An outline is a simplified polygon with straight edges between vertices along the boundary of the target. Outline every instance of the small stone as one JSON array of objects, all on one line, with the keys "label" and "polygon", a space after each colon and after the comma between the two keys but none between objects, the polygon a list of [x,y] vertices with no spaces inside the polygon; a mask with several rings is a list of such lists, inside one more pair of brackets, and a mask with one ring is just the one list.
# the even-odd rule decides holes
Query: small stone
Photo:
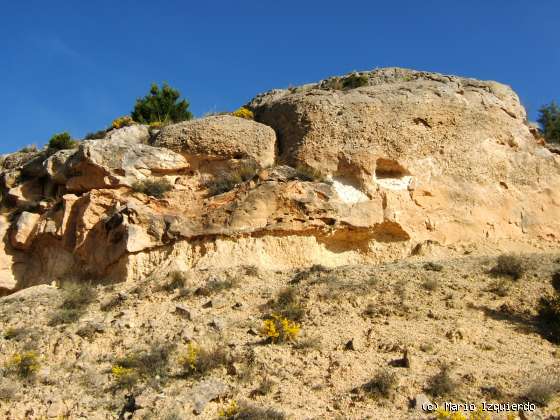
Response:
[{"label": "small stone", "polygon": [[212,327],[218,331],[222,331],[224,328],[224,323],[221,319],[217,318],[215,318],[208,324]]},{"label": "small stone", "polygon": [[255,336],[259,335],[258,334],[258,333],[255,329],[251,328],[246,332],[250,335]]},{"label": "small stone", "polygon": [[209,308],[213,307],[213,303],[212,300],[210,300],[201,306],[203,307],[201,308]]},{"label": "small stone", "polygon": [[180,316],[188,320],[191,320],[192,318],[190,310],[185,305],[179,304],[175,306],[175,313]]},{"label": "small stone", "polygon": [[194,386],[189,393],[190,394],[193,406],[193,410],[195,414],[201,414],[208,403],[209,402],[225,395],[228,390],[228,386],[222,382],[216,379],[210,378]]},{"label": "small stone", "polygon": [[47,417],[50,418],[56,418],[65,417],[67,410],[66,406],[64,404],[61,400],[56,400],[58,401],[53,401],[50,405],[47,411]]},{"label": "small stone", "polygon": [[355,340],[351,339],[345,345],[344,349],[347,350],[355,351],[356,350],[354,345],[354,341]]}]

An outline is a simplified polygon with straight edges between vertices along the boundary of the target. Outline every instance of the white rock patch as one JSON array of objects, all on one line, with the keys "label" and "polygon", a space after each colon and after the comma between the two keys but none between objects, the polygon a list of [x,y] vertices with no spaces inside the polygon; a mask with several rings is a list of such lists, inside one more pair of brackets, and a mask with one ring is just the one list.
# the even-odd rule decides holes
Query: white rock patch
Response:
[{"label": "white rock patch", "polygon": [[378,184],[382,188],[393,190],[407,190],[412,181],[412,176],[403,176],[399,178],[378,178],[374,177],[374,182]]},{"label": "white rock patch", "polygon": [[344,184],[339,181],[333,180],[333,186],[335,190],[338,194],[342,201],[348,204],[353,204],[370,200],[365,193],[350,185]]}]

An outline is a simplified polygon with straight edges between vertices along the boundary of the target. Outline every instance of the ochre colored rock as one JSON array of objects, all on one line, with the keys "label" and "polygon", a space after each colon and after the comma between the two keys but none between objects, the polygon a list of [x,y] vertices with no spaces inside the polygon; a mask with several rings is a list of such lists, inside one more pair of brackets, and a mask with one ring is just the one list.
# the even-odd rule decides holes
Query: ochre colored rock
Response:
[{"label": "ochre colored rock", "polygon": [[274,162],[276,137],[274,131],[268,126],[249,120],[228,115],[218,115],[171,125],[164,127],[155,139],[153,146],[166,147],[185,155],[199,158],[222,159],[252,159],[261,167],[271,166]]}]

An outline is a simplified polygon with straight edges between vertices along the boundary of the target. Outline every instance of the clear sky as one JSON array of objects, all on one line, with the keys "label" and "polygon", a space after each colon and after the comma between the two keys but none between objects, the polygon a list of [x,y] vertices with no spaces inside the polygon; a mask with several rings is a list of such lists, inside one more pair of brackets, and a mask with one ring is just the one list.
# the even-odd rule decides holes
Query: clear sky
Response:
[{"label": "clear sky", "polygon": [[332,75],[387,66],[398,66],[500,81],[510,85],[518,92],[532,120],[541,104],[560,99],[560,45],[559,41],[560,2],[556,0],[384,1],[305,1],[182,1],[106,0],[84,1],[5,0],[0,3],[0,82],[3,88],[0,98],[1,132],[0,153],[13,151],[27,144],[43,145],[54,133],[67,130],[76,138],[105,127],[116,117],[130,112],[136,98],[147,93],[150,83],[166,81],[180,90],[191,103],[191,109],[197,117],[209,112],[233,110],[261,91],[316,81]]}]

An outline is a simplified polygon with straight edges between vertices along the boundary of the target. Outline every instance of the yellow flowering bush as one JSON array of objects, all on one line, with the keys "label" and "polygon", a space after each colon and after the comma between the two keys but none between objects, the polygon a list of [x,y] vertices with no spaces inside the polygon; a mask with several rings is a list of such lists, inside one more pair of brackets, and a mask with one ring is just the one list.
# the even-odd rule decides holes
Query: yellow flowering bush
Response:
[{"label": "yellow flowering bush", "polygon": [[482,407],[478,407],[478,409],[470,413],[468,418],[461,412],[451,412],[443,409],[441,407],[436,410],[436,420],[491,420],[490,414],[483,412]]},{"label": "yellow flowering bush", "polygon": [[252,111],[249,109],[245,107],[240,107],[240,108],[233,112],[232,115],[241,118],[252,120],[254,119],[254,115]]},{"label": "yellow flowering bush", "polygon": [[111,368],[111,373],[118,386],[125,387],[130,387],[136,383],[138,379],[138,374],[134,368],[130,368],[124,367],[120,365],[116,365]]},{"label": "yellow flowering bush", "polygon": [[117,129],[135,124],[134,120],[129,116],[127,115],[128,116],[123,116],[115,119],[112,123],[112,128]]},{"label": "yellow flowering bush", "polygon": [[185,352],[178,357],[178,363],[183,370],[182,374],[186,376],[203,375],[215,369],[228,366],[232,361],[231,357],[223,346],[217,345],[206,347],[200,347],[194,343],[189,343]]},{"label": "yellow flowering bush", "polygon": [[224,407],[219,409],[218,413],[218,417],[221,419],[228,419],[234,416],[239,413],[239,407],[236,401],[232,400],[228,407]]},{"label": "yellow flowering bush", "polygon": [[33,351],[30,351],[22,353],[17,353],[13,354],[6,364],[7,370],[12,372],[18,375],[23,378],[27,377],[35,373],[40,368],[39,357],[37,353]]},{"label": "yellow flowering bush", "polygon": [[179,364],[185,368],[189,369],[193,371],[196,370],[196,365],[198,357],[199,352],[199,348],[192,343],[188,343],[187,350],[185,354],[179,357]]},{"label": "yellow flowering bush", "polygon": [[273,342],[286,342],[295,341],[301,329],[299,325],[295,322],[276,314],[273,314],[271,318],[264,320],[261,330],[261,335],[269,339]]}]

